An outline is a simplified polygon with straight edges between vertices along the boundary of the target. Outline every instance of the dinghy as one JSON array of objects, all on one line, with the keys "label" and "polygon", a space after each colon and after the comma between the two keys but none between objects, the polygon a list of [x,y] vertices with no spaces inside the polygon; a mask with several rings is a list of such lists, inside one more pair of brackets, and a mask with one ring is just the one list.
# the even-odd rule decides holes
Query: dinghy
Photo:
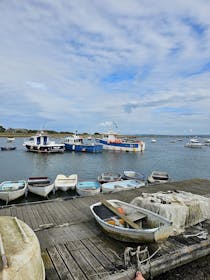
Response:
[{"label": "dinghy", "polygon": [[169,176],[167,172],[159,171],[153,171],[150,176],[149,175],[147,179],[148,183],[154,183],[152,184],[159,183],[165,183],[169,182]]},{"label": "dinghy", "polygon": [[51,180],[47,177],[29,177],[27,181],[28,190],[32,193],[36,194],[43,197],[47,197],[50,192],[54,189],[54,184],[55,183],[51,184]]},{"label": "dinghy", "polygon": [[109,182],[118,181],[121,179],[121,174],[113,172],[106,172],[102,173],[99,177],[98,175],[98,181],[101,183],[105,183]]},{"label": "dinghy", "polygon": [[45,272],[44,265],[42,260],[40,247],[39,242],[35,234],[31,228],[26,224],[20,220],[15,217],[1,216],[0,219],[0,250],[1,260],[0,279],[9,280],[9,279],[18,280],[45,280]]},{"label": "dinghy", "polygon": [[96,203],[90,206],[90,209],[97,222],[108,235],[115,239],[126,242],[134,242],[139,243],[156,242],[167,238],[172,232],[172,222],[169,220],[151,211],[122,201],[116,200],[107,200],[100,202]]},{"label": "dinghy", "polygon": [[17,149],[15,148],[17,147],[9,146],[5,146],[0,148],[2,149],[0,150],[5,151],[9,151]]},{"label": "dinghy", "polygon": [[77,193],[81,196],[92,196],[97,194],[100,193],[101,187],[100,183],[95,181],[86,181],[82,182],[79,182],[76,187],[76,189]]},{"label": "dinghy", "polygon": [[19,181],[5,181],[0,184],[0,199],[6,201],[6,204],[10,201],[14,200],[22,196],[26,193],[26,190],[27,186],[26,181],[22,180],[17,180]]},{"label": "dinghy", "polygon": [[102,184],[102,192],[105,193],[115,192],[123,190],[129,190],[138,188],[143,187],[145,186],[145,182],[141,181],[133,180],[125,180],[123,181],[118,181],[107,183]]},{"label": "dinghy", "polygon": [[134,171],[124,171],[123,173],[123,177],[121,177],[125,180],[131,179],[136,180],[144,181],[145,179],[145,175],[143,174],[138,173]]},{"label": "dinghy", "polygon": [[74,190],[77,184],[78,179],[78,175],[77,174],[73,174],[68,176],[62,174],[58,174],[56,178],[54,183],[55,189],[55,190],[59,190],[66,191],[72,189],[70,190]]}]

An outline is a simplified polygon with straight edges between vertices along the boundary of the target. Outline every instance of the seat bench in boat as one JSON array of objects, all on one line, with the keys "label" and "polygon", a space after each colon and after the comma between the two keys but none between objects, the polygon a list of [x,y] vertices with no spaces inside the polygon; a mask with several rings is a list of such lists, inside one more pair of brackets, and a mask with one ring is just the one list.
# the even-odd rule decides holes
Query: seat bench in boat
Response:
[{"label": "seat bench in boat", "polygon": [[[122,219],[123,219],[125,223],[129,225],[131,228],[138,229],[142,227],[142,219],[146,217],[147,216],[141,213],[131,213],[128,215],[120,214],[116,208],[111,205],[108,201],[104,200],[100,202],[116,215]],[[139,224],[135,223],[135,221],[139,221]]]}]

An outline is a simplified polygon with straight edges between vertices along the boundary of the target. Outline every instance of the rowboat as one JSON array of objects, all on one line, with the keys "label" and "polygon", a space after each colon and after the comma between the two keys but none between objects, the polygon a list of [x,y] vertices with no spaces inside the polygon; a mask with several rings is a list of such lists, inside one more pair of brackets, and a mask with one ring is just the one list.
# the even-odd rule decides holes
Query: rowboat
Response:
[{"label": "rowboat", "polygon": [[144,181],[145,179],[145,175],[143,174],[137,173],[139,172],[131,171],[124,171],[123,174],[122,178],[127,180],[128,179],[139,180]]},{"label": "rowboat", "polygon": [[17,280],[21,279],[34,280],[45,280],[45,271],[44,266],[41,255],[40,245],[38,240],[35,234],[31,228],[26,224],[20,220],[15,217],[1,216],[0,219],[0,248],[1,260],[0,279],[12,279]]},{"label": "rowboat", "polygon": [[101,187],[100,183],[95,181],[82,181],[84,182],[79,182],[76,186],[76,192],[81,196],[90,196],[95,195],[99,193],[100,193]]},{"label": "rowboat", "polygon": [[26,181],[22,180],[17,180],[19,181],[5,181],[0,184],[0,199],[6,201],[6,204],[10,201],[14,200],[22,196],[26,193],[26,190],[27,186]]},{"label": "rowboat", "polygon": [[70,190],[74,190],[77,184],[78,179],[78,175],[77,174],[73,174],[68,176],[62,174],[58,174],[56,178],[54,184],[55,190],[59,190],[66,191],[72,189]]},{"label": "rowboat", "polygon": [[141,181],[133,180],[125,180],[123,181],[118,181],[106,183],[102,184],[102,192],[105,193],[115,192],[123,190],[129,190],[138,188],[143,187],[145,186],[145,182]]},{"label": "rowboat", "polygon": [[102,173],[99,177],[98,175],[98,181],[101,183],[105,183],[110,182],[117,181],[121,179],[121,174],[113,172],[106,172]]},{"label": "rowboat", "polygon": [[107,200],[100,202],[96,203],[90,206],[90,209],[97,222],[101,227],[103,231],[113,238],[121,241],[128,242],[144,243],[151,242],[156,242],[167,238],[172,232],[172,222],[169,220],[151,211],[122,201],[116,200]]},{"label": "rowboat", "polygon": [[161,171],[153,171],[150,176],[149,175],[147,179],[148,183],[167,183],[169,180],[169,176],[167,172]]},{"label": "rowboat", "polygon": [[54,184],[55,183],[51,184],[51,180],[47,177],[29,177],[27,181],[28,190],[32,193],[36,194],[43,197],[47,197],[50,192],[54,189]]},{"label": "rowboat", "polygon": [[1,147],[1,150],[4,151],[9,151],[14,150],[17,148],[14,146],[5,146]]}]

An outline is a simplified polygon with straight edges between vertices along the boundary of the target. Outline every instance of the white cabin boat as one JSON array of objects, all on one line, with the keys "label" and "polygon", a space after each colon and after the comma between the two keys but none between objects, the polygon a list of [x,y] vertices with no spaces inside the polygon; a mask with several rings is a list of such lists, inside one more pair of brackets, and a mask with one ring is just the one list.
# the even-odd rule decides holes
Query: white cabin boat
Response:
[{"label": "white cabin boat", "polygon": [[205,139],[204,142],[205,147],[206,146],[210,146],[210,139]]},{"label": "white cabin boat", "polygon": [[64,152],[65,148],[65,145],[63,144],[56,144],[55,141],[50,141],[48,135],[44,134],[44,132],[41,132],[34,136],[33,136],[23,143],[23,146],[26,147],[27,150],[31,152],[44,153],[57,153]]},{"label": "white cabin boat", "polygon": [[27,186],[26,181],[22,180],[17,180],[19,181],[5,181],[0,184],[0,199],[6,201],[6,204],[10,201],[14,200],[26,194],[26,192]]},{"label": "white cabin boat", "polygon": [[116,192],[124,190],[129,190],[138,188],[143,187],[145,186],[145,182],[141,181],[133,180],[125,180],[121,181],[118,181],[106,183],[102,184],[101,188],[103,193],[107,193]]},{"label": "white cabin boat", "polygon": [[122,201],[116,200],[109,200],[96,203],[90,206],[90,210],[98,223],[107,234],[113,238],[121,241],[130,242],[144,243],[151,242],[156,242],[167,238],[172,232],[172,222],[165,218],[151,211]]},{"label": "white cabin boat", "polygon": [[76,186],[76,192],[81,196],[92,196],[100,193],[101,187],[100,183],[95,181],[82,181],[84,182],[79,182]]},{"label": "white cabin boat", "polygon": [[51,180],[47,177],[29,177],[27,181],[27,185],[28,189],[30,192],[43,197],[47,197],[50,192],[53,191],[54,187],[54,183],[51,183]]},{"label": "white cabin boat", "polygon": [[185,147],[192,148],[202,148],[203,144],[201,142],[200,143],[198,139],[194,138],[193,138],[189,140],[191,141],[186,144],[185,143]]},{"label": "white cabin boat", "polygon": [[145,150],[145,143],[142,141],[129,141],[118,138],[114,135],[116,134],[112,132],[110,132],[102,138],[97,138],[96,141],[102,145],[103,145],[103,149],[118,151],[135,152],[141,152]]},{"label": "white cabin boat", "polygon": [[68,176],[62,174],[58,174],[56,178],[54,184],[55,190],[60,190],[64,191],[73,190],[75,189],[78,181],[78,176],[77,174],[73,174]]},{"label": "white cabin boat", "polygon": [[45,270],[41,255],[40,245],[35,233],[33,231],[29,226],[20,220],[15,217],[1,216],[0,219],[0,248],[1,260],[0,279],[7,280],[21,280],[45,280]]}]

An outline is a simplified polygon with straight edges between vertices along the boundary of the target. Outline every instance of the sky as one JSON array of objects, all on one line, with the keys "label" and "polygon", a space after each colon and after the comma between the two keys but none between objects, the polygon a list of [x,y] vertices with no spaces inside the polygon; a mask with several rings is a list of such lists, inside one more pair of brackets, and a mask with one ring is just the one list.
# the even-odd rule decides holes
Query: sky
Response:
[{"label": "sky", "polygon": [[130,134],[210,134],[210,0],[158,0],[123,0],[119,1],[109,0],[20,0],[0,0],[0,97],[1,103],[0,124],[7,128],[47,129],[60,131],[105,132],[111,129],[119,133]]}]

